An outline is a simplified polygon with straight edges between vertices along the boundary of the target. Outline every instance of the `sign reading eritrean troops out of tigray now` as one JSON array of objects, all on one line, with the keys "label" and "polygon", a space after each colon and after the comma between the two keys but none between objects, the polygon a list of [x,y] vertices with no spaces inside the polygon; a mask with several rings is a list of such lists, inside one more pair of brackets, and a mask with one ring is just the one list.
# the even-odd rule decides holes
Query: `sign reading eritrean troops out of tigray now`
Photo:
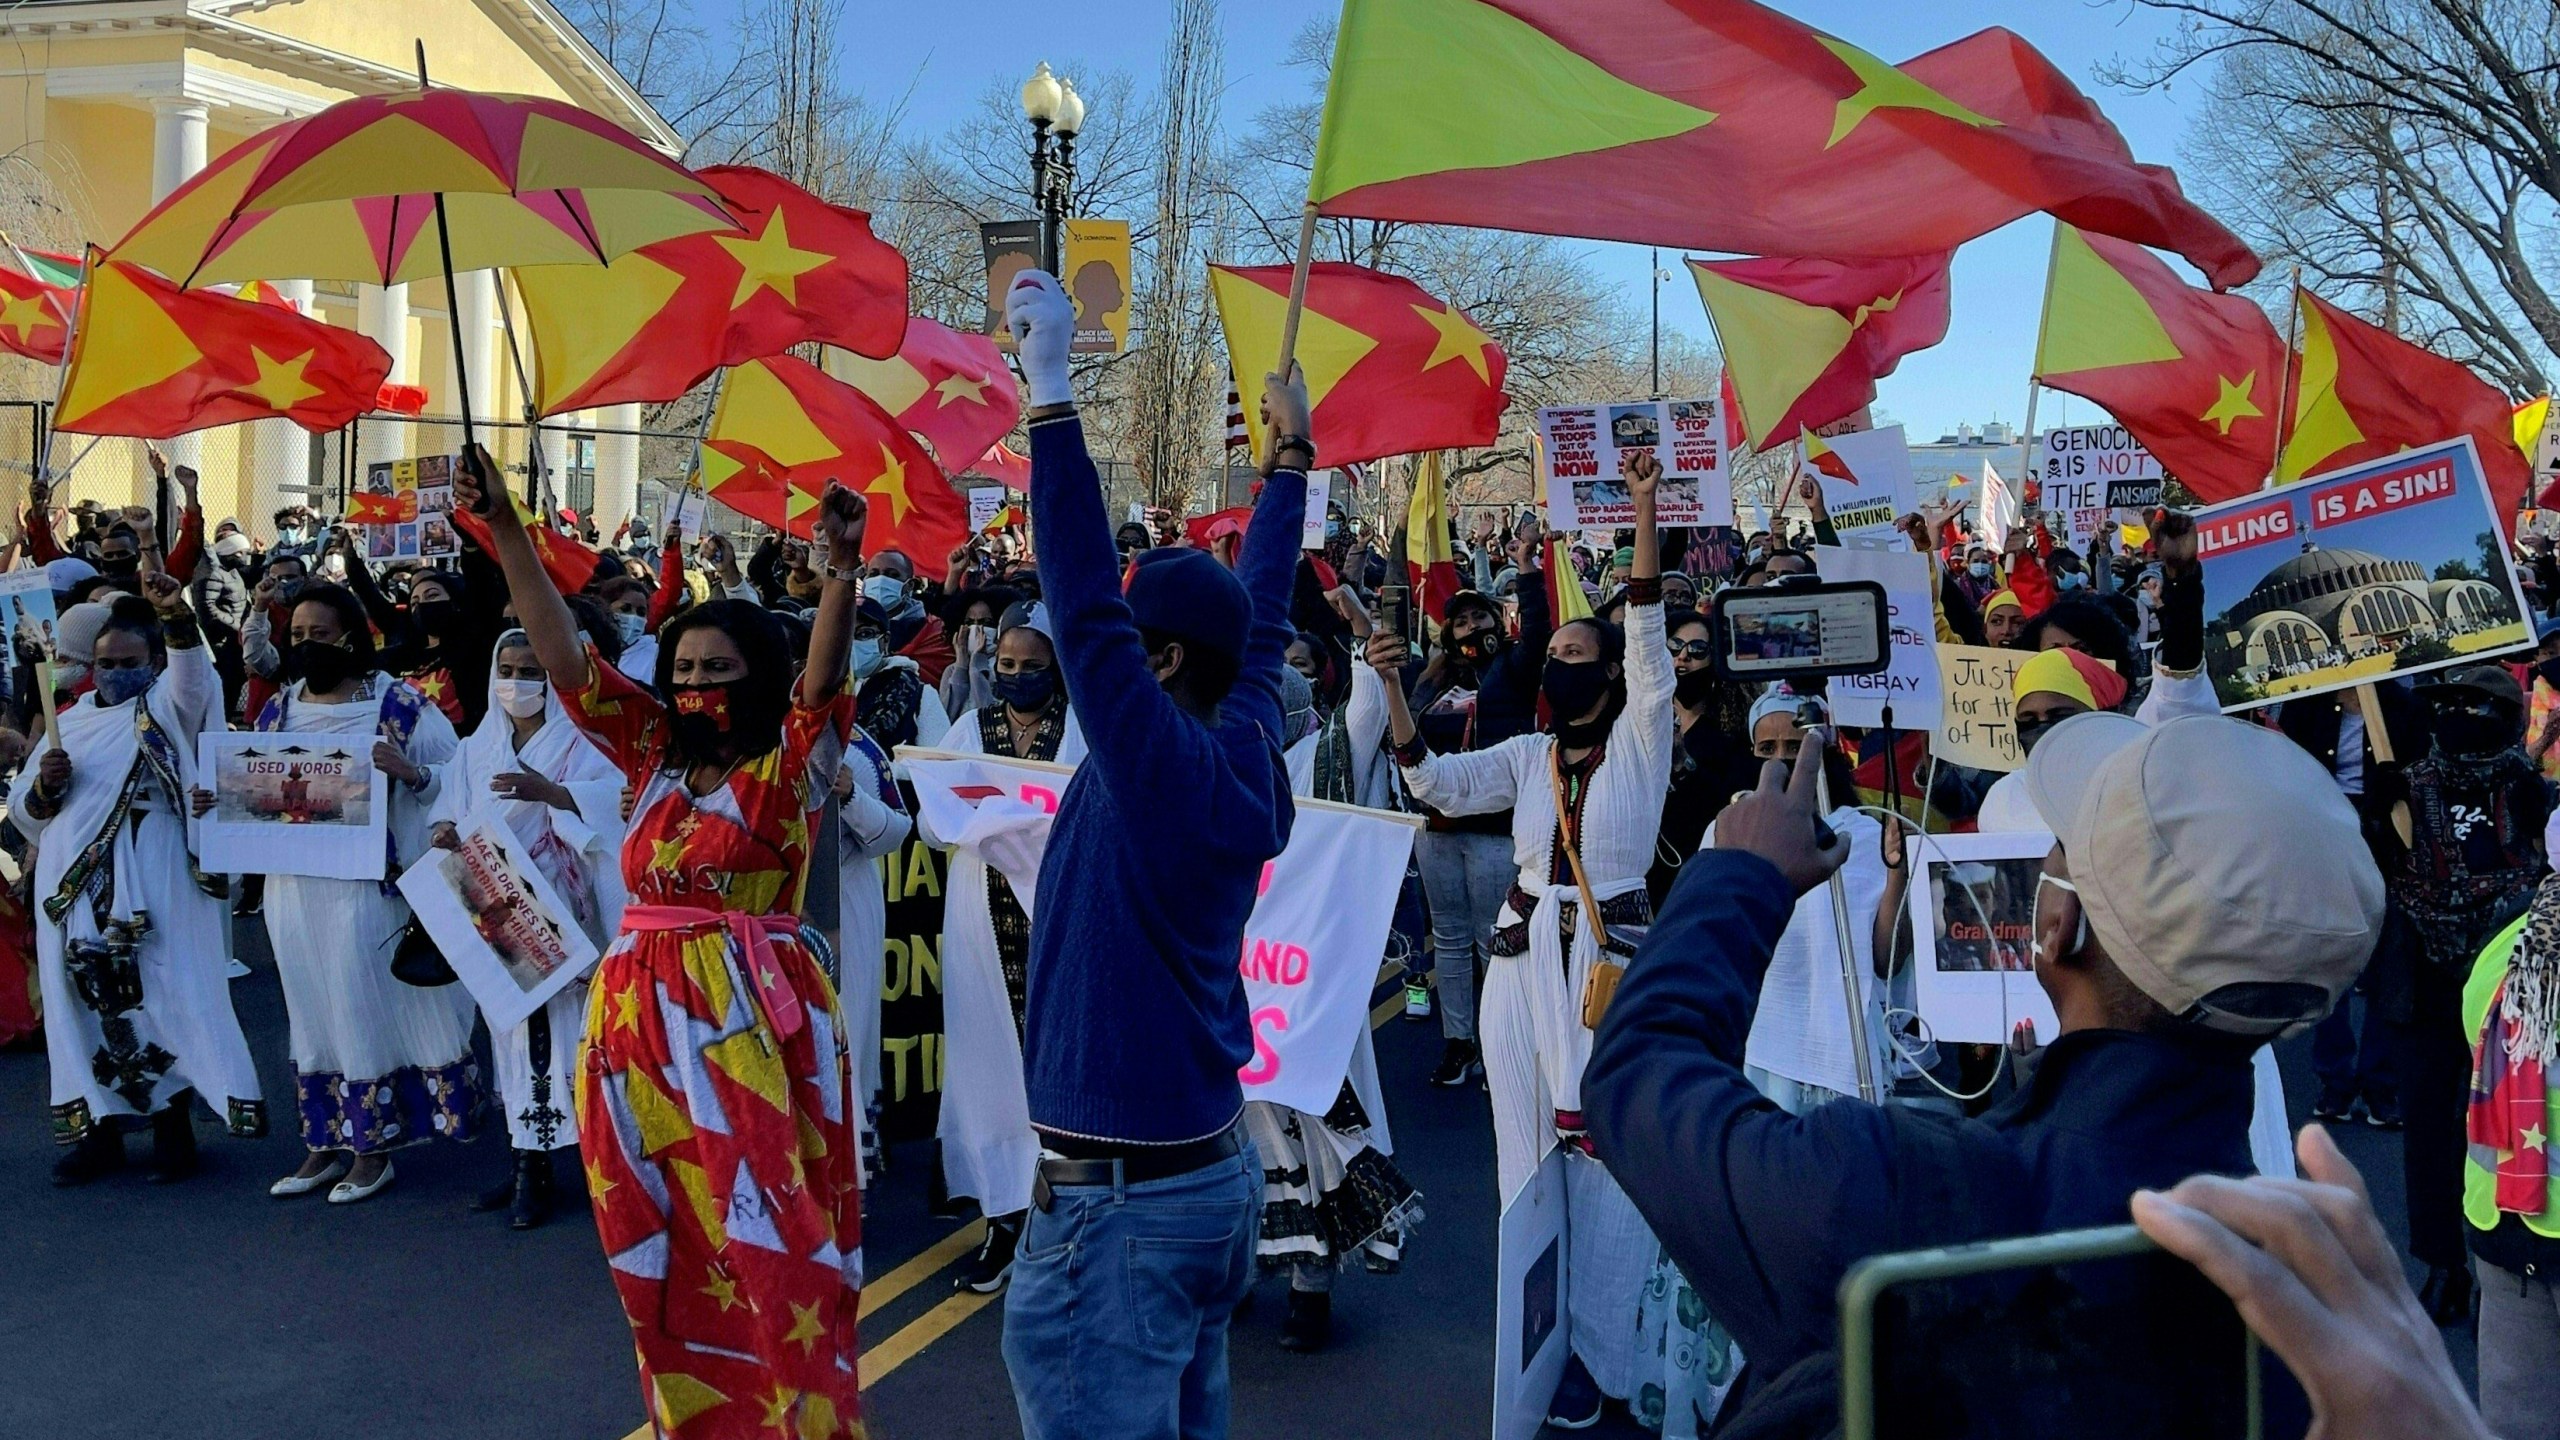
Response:
[{"label": "sign reading eritrean troops out of tigray now", "polygon": [[2526,602],[2471,440],[2463,437],[2198,511],[2198,550],[2203,567],[2207,670],[2226,712],[2450,666],[2529,645],[2533,639]]},{"label": "sign reading eritrean troops out of tigray now", "polygon": [[1715,400],[1649,400],[1596,405],[1549,407],[1538,411],[1548,523],[1553,530],[1610,530],[1633,525],[1633,500],[1619,471],[1623,454],[1651,450],[1664,470],[1656,497],[1656,522],[1663,527],[1732,524],[1732,499]]}]

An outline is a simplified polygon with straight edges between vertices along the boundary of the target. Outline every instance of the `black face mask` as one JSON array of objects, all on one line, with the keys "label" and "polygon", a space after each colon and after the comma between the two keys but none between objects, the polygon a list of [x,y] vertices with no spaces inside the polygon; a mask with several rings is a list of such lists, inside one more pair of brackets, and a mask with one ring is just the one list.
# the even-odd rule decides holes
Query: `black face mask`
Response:
[{"label": "black face mask", "polygon": [[1675,696],[1679,702],[1694,707],[1698,705],[1712,694],[1716,679],[1712,669],[1700,669],[1693,671],[1677,673],[1675,680]]},{"label": "black face mask", "polygon": [[460,619],[460,606],[455,602],[447,600],[432,600],[413,604],[410,608],[411,619],[426,634],[440,638],[448,637],[454,633]]},{"label": "black face mask", "polygon": [[130,578],[138,575],[139,555],[102,555],[99,561],[99,568],[102,574],[115,578]]},{"label": "black face mask", "polygon": [[1594,727],[1605,735],[1607,715],[1590,727],[1577,726],[1576,721],[1609,695],[1612,683],[1605,661],[1561,661],[1550,657],[1542,670],[1541,690],[1548,701],[1556,735],[1574,745],[1589,742],[1571,738],[1570,732]]},{"label": "black face mask", "polygon": [[2437,714],[2434,727],[2438,742],[2448,753],[2465,756],[2493,755],[2519,743],[2518,726],[2504,714],[2483,714],[2472,711],[2450,711]]},{"label": "black face mask", "polygon": [[2533,674],[2555,689],[2560,691],[2560,658],[2538,662],[2533,668]]},{"label": "black face mask", "polygon": [[1057,673],[1052,668],[1043,667],[1007,673],[997,673],[992,678],[991,687],[998,698],[1015,711],[1026,713],[1038,712],[1046,707],[1056,692]]},{"label": "black face mask", "polygon": [[1502,649],[1505,638],[1497,628],[1489,627],[1471,633],[1456,644],[1455,649],[1460,656],[1471,664],[1480,667],[1491,661]]},{"label": "black face mask", "polygon": [[291,646],[291,658],[295,669],[311,690],[332,691],[345,683],[356,671],[359,661],[354,651],[344,646],[325,642],[306,640]]}]

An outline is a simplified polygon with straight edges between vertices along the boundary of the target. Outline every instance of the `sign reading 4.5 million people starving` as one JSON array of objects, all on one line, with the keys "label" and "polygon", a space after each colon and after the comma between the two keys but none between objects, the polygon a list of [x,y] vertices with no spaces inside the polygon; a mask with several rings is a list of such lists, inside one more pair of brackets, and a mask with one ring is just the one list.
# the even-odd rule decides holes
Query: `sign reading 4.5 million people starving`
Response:
[{"label": "sign reading 4.5 million people starving", "polygon": [[2452,665],[2532,643],[2526,602],[2471,441],[2466,438],[2433,445],[2197,512],[2197,539],[2203,574],[2207,669],[2226,712]]}]

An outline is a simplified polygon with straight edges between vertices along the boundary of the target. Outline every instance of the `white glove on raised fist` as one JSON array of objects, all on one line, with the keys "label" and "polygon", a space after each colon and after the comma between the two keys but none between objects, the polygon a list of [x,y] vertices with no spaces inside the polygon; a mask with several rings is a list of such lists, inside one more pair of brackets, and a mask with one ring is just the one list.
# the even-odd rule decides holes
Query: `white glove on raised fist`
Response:
[{"label": "white glove on raised fist", "polygon": [[1073,403],[1068,358],[1076,323],[1074,307],[1055,277],[1038,270],[1025,270],[1017,276],[1006,296],[1006,324],[1015,341],[1019,364],[1028,387],[1028,403],[1033,407]]}]

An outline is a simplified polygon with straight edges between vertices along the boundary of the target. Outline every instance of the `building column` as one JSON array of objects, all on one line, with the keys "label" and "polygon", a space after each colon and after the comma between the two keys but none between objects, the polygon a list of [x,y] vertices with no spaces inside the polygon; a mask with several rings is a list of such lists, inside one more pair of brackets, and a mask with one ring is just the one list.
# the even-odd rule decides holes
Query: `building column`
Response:
[{"label": "building column", "polygon": [[[197,174],[206,165],[209,108],[206,102],[179,97],[154,98],[153,200],[155,204]],[[169,439],[162,447],[171,464],[203,470],[203,446],[200,434],[190,434]],[[143,503],[151,503],[147,473],[139,481]]]},{"label": "building column", "polygon": [[152,101],[155,114],[153,192],[155,204],[194,176],[206,165],[209,107],[205,102],[178,97],[162,97]]},{"label": "building column", "polygon": [[[636,434],[599,433],[595,445],[595,490],[593,522],[600,534],[609,541],[619,527],[634,516],[639,479],[640,441]],[[598,423],[607,431],[637,431],[641,421],[641,406],[634,401],[604,407],[598,412]]]},{"label": "building column", "polygon": [[[387,350],[392,362],[386,383],[410,383],[408,331],[409,308],[407,283],[389,286],[358,285],[358,330]],[[361,486],[366,469],[373,464],[405,457],[412,453],[412,422],[374,419],[360,422],[356,482]]]},{"label": "building column", "polygon": [[[473,418],[488,419],[501,415],[499,370],[495,365],[496,299],[494,271],[479,271],[456,276],[459,314],[454,318],[462,343],[464,373]],[[445,407],[459,414],[459,405]]]},{"label": "building column", "polygon": [[564,415],[546,421],[540,432],[540,476],[537,489],[529,497],[538,507],[546,524],[551,523],[559,507],[567,502],[567,472],[570,456],[569,432],[578,426],[578,416]]},{"label": "building column", "polygon": [[[312,437],[291,420],[275,418],[249,422],[234,511],[221,510],[215,496],[206,495],[208,538],[213,526],[228,514],[253,535],[273,540],[273,513],[287,503],[309,503],[316,512],[328,509],[326,497],[335,476],[314,474]],[[312,282],[308,280],[273,281],[275,289],[307,316],[316,315]]]}]

